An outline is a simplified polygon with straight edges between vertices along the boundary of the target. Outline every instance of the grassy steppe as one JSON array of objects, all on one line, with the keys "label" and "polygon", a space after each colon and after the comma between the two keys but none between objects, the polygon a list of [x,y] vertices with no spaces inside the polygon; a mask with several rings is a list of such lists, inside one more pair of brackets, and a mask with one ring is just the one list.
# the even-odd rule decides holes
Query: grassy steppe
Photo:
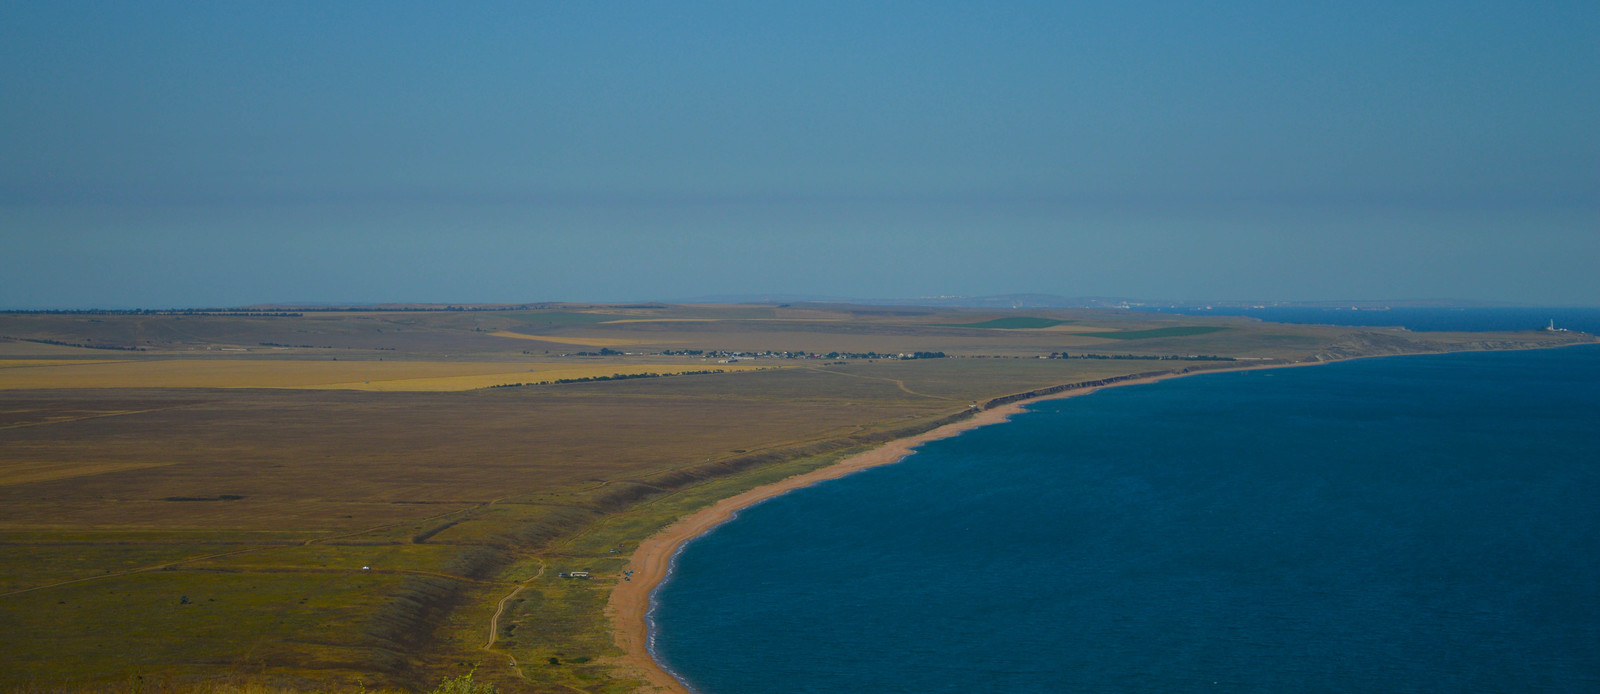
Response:
[{"label": "grassy steppe", "polygon": [[1072,322],[1053,319],[1027,316],[1018,316],[1014,317],[999,318],[973,323],[958,323],[932,324],[938,327],[952,327],[982,329],[1041,329]]},{"label": "grassy steppe", "polygon": [[[1251,363],[1468,348],[1534,346],[1587,338],[1575,335],[1455,336],[1087,311],[1001,313],[878,307],[633,307],[565,305],[500,311],[352,311],[283,316],[0,314],[0,625],[0,688],[135,688],[129,682],[253,682],[303,689],[428,689],[443,677],[470,672],[506,691],[632,692],[640,681],[620,664],[602,607],[633,545],[674,519],[733,493],[826,464],[852,451],[927,427],[990,398],[1061,384],[1169,368],[1227,366],[1217,362],[1156,361],[1152,357],[1209,354],[1251,358]],[[477,379],[529,383],[555,373],[601,375],[716,370],[723,373],[487,389]],[[723,364],[735,350],[790,354],[947,352],[947,359],[741,357]],[[393,384],[441,379],[481,389],[348,388],[355,381]],[[573,356],[573,345],[625,345],[632,355]],[[1008,328],[1017,320],[1071,322],[1073,332]],[[1062,351],[1115,354],[1123,359],[1040,359]],[[559,578],[573,570],[592,572],[589,581]]]},{"label": "grassy steppe", "polygon": [[219,359],[143,359],[112,361],[39,360],[37,365],[27,360],[0,361],[0,387],[11,389],[110,388],[279,388],[390,391],[460,391],[492,387],[643,374],[671,375],[712,370],[727,372],[764,368],[756,365],[720,364],[713,366],[674,364],[620,364],[528,362],[454,362],[422,361]]},{"label": "grassy steppe", "polygon": [[1144,330],[1134,330],[1115,332],[1102,332],[1086,333],[1082,336],[1119,340],[1134,340],[1173,337],[1188,337],[1207,334],[1228,329],[1220,326],[1177,326]]}]

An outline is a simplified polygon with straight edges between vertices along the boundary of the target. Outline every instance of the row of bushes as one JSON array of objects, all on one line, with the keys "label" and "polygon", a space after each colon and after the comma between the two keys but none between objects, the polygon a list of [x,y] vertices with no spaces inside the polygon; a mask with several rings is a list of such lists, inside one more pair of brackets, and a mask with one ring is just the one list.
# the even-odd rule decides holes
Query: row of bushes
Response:
[{"label": "row of bushes", "polygon": [[1089,353],[1069,354],[1065,352],[1052,353],[1048,358],[1053,359],[1090,359],[1113,360],[1167,360],[1190,361],[1236,361],[1236,358],[1211,355],[1150,355],[1116,354],[1112,355]]},{"label": "row of bushes", "polygon": [[724,369],[705,370],[663,373],[648,372],[632,374],[615,374],[607,376],[582,377],[523,383],[501,384],[492,386],[488,388],[505,388],[544,385],[582,383],[666,377],[681,375],[703,375],[719,373],[723,373]]}]

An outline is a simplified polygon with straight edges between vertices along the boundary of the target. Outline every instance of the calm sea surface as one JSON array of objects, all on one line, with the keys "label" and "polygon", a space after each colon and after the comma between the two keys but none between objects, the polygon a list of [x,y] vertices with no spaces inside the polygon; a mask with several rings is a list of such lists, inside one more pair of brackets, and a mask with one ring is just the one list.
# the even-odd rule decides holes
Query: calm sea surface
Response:
[{"label": "calm sea surface", "polygon": [[1254,317],[1265,321],[1289,323],[1404,327],[1414,331],[1513,331],[1542,329],[1554,322],[1556,327],[1600,335],[1600,308],[1414,308],[1400,307],[1384,310],[1360,310],[1325,308],[1283,307],[1262,308],[1168,309],[1153,307],[1148,311],[1194,315],[1221,315]]},{"label": "calm sea surface", "polygon": [[746,510],[735,520],[687,545],[656,599],[657,651],[669,667],[705,694],[824,692],[1600,692],[1600,347],[1546,351],[1387,358],[1303,368],[1199,376],[1038,404],[1011,421],[926,445],[906,461],[785,495]]}]

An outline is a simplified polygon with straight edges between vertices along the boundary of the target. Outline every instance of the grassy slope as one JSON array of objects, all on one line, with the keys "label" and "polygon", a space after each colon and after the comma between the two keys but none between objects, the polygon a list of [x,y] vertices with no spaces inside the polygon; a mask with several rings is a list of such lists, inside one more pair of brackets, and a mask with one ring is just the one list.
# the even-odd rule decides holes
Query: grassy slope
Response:
[{"label": "grassy slope", "polygon": [[[1035,359],[1056,350],[1156,355],[1201,353],[1280,358],[1460,346],[1458,338],[1358,334],[1352,330],[1062,311],[1052,318],[1123,335],[1120,342],[1060,332],[947,329],[926,324],[995,317],[918,309],[695,307],[656,309],[568,306],[551,311],[317,314],[296,318],[144,316],[0,316],[0,335],[85,344],[141,345],[147,352],[94,350],[12,340],[0,342],[7,359],[367,359],[490,362],[547,357],[544,343],[491,337],[501,330],[709,350],[944,351],[962,358],[923,360],[782,361],[782,370],[447,393],[401,393],[216,389],[15,390],[0,376],[0,569],[0,687],[109,684],[138,677],[240,677],[311,687],[380,686],[419,689],[482,663],[478,676],[511,691],[626,691],[635,684],[611,666],[616,654],[601,607],[632,544],[684,513],[743,489],[822,465],[852,450],[962,410],[974,401],[1056,384],[1182,365],[1173,362]],[[575,366],[708,365],[715,358],[644,356],[566,359]],[[521,586],[502,618],[494,652],[482,650],[496,603]],[[591,581],[560,580],[556,572],[588,569]]]}]

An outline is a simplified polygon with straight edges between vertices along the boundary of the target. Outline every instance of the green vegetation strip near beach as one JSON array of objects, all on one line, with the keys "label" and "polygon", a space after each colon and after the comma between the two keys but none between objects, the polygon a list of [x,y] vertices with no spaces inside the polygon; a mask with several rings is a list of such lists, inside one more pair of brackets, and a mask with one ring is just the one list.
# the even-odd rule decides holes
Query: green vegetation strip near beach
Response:
[{"label": "green vegetation strip near beach", "polygon": [[1228,330],[1231,328],[1212,326],[1180,326],[1134,331],[1127,331],[1096,333],[1076,333],[1076,337],[1091,337],[1120,340],[1195,336]]},{"label": "green vegetation strip near beach", "polygon": [[1019,330],[1024,329],[1041,329],[1075,322],[1068,320],[1061,320],[1033,317],[1008,317],[973,323],[959,324],[955,323],[937,324],[928,324],[933,327],[947,327],[985,329]]},{"label": "green vegetation strip near beach", "polygon": [[[612,669],[622,653],[615,643],[613,626],[604,609],[613,586],[621,580],[629,555],[638,542],[686,515],[738,493],[833,464],[864,446],[799,458],[722,477],[650,499],[623,512],[607,516],[583,530],[554,543],[542,554],[550,569],[531,581],[509,602],[506,614],[500,618],[494,651],[515,658],[522,676],[534,689],[575,687],[583,691],[621,694],[636,691],[644,684]],[[490,680],[517,679],[508,659],[485,657],[477,675]],[[589,571],[590,579],[562,578],[561,573]]]}]

